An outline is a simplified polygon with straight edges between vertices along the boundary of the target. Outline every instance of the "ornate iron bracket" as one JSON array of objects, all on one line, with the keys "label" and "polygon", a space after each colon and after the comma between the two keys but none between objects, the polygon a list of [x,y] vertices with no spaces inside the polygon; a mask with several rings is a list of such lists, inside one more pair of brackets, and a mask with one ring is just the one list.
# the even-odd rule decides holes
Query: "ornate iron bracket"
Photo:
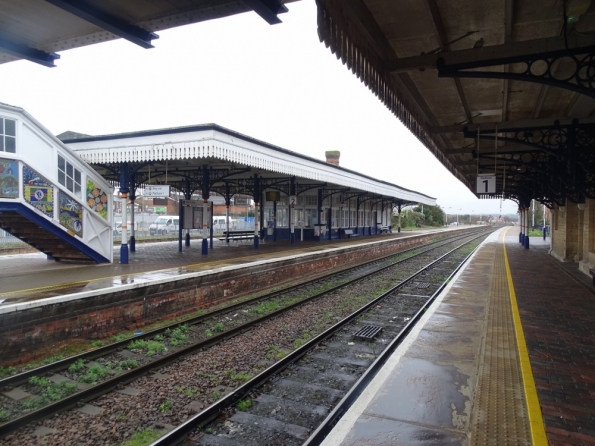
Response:
[{"label": "ornate iron bracket", "polygon": [[345,193],[345,192],[341,194],[340,199],[341,203],[343,203],[351,199],[352,198],[356,198],[358,197],[363,193],[359,192],[353,192]]},{"label": "ornate iron bracket", "polygon": [[[580,47],[533,54],[506,57],[447,65],[444,59],[439,58],[437,62],[438,77],[506,79],[538,83],[571,90],[595,98],[595,46]],[[524,70],[519,73],[500,71],[464,71],[470,69],[481,68],[518,63],[526,64]],[[562,58],[575,64],[571,74],[557,75],[553,67]]]},{"label": "ornate iron bracket", "polygon": [[326,185],[326,183],[297,183],[296,186],[296,195],[299,195],[309,190],[313,189],[324,188]]},{"label": "ornate iron bracket", "polygon": [[323,189],[322,192],[322,199],[323,201],[327,198],[332,196],[338,193],[342,193],[350,190],[348,189],[350,188],[334,188],[330,189]]}]

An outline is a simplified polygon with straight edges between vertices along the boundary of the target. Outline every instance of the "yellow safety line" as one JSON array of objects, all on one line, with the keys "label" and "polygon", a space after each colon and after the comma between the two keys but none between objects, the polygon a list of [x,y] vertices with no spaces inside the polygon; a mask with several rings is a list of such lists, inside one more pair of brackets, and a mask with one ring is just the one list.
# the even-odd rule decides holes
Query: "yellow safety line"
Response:
[{"label": "yellow safety line", "polygon": [[511,305],[519,356],[522,375],[531,433],[533,446],[547,446],[548,442],[533,375],[521,321],[509,263],[507,254],[505,236],[509,228],[504,232],[503,239],[503,245],[505,264],[508,281]]}]

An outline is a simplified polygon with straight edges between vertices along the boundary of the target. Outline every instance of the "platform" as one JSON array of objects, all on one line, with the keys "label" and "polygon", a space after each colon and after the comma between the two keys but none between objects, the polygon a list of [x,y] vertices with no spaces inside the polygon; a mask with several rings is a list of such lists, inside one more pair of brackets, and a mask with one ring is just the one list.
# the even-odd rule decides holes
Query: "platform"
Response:
[{"label": "platform", "polygon": [[152,243],[137,243],[135,252],[130,252],[128,264],[119,264],[119,247],[114,245],[114,263],[94,265],[79,265],[48,260],[44,253],[22,254],[0,256],[0,307],[13,303],[37,300],[87,291],[94,291],[114,288],[126,283],[146,283],[193,272],[209,271],[218,268],[264,261],[270,261],[290,255],[307,255],[338,247],[360,245],[365,243],[443,231],[453,230],[450,227],[377,235],[355,239],[336,239],[319,242],[297,242],[293,246],[287,241],[261,243],[259,249],[255,250],[251,244],[226,243],[215,239],[208,255],[201,255],[201,239],[192,240],[190,247],[184,246],[183,251],[179,253],[177,240]]},{"label": "platform", "polygon": [[324,446],[353,445],[595,445],[595,376],[593,369],[595,358],[595,296],[588,277],[578,271],[576,264],[562,264],[548,255],[549,239],[531,238],[531,250],[524,249],[518,242],[518,227],[512,227],[498,232],[485,242],[464,269],[428,310],[420,323],[324,441]]}]

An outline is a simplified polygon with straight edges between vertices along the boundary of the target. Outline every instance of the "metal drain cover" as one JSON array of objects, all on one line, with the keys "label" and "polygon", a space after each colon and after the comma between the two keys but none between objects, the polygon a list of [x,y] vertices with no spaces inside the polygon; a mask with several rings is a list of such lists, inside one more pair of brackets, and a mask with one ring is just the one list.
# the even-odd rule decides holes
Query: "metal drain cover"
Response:
[{"label": "metal drain cover", "polygon": [[370,325],[366,325],[352,336],[364,339],[372,339],[378,334],[382,331],[382,327],[374,326]]},{"label": "metal drain cover", "polygon": [[430,283],[428,282],[416,282],[416,287],[419,288],[428,288],[430,285]]}]

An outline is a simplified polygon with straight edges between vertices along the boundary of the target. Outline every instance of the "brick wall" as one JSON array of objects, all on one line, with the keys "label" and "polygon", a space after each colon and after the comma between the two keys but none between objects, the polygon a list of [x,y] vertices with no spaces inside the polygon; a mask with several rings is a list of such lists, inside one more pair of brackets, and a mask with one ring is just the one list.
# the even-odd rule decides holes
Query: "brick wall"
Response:
[{"label": "brick wall", "polygon": [[135,329],[156,321],[182,315],[238,298],[258,290],[276,286],[293,281],[299,277],[306,279],[322,273],[344,268],[349,265],[380,257],[430,241],[443,234],[429,234],[413,237],[394,239],[361,247],[346,247],[336,251],[316,254],[301,259],[289,259],[269,265],[241,266],[236,269],[168,283],[155,284],[122,292],[107,292],[86,298],[32,308],[13,313],[0,314],[0,343],[3,353],[0,365],[8,365],[29,360],[37,355],[40,349],[73,338],[104,338],[121,331]]},{"label": "brick wall", "polygon": [[[552,246],[551,254],[559,260],[564,261],[579,261],[579,240],[581,231],[579,231],[579,212],[583,213],[584,211],[579,210],[577,204],[567,201],[566,205],[562,209],[556,205],[553,211]],[[581,237],[580,243],[584,243]],[[585,219],[583,218],[583,224]]]},{"label": "brick wall", "polygon": [[579,269],[586,274],[589,275],[589,269],[595,266],[595,200],[590,199],[586,199],[583,222],[582,241],[582,252],[583,254],[579,264]]}]

